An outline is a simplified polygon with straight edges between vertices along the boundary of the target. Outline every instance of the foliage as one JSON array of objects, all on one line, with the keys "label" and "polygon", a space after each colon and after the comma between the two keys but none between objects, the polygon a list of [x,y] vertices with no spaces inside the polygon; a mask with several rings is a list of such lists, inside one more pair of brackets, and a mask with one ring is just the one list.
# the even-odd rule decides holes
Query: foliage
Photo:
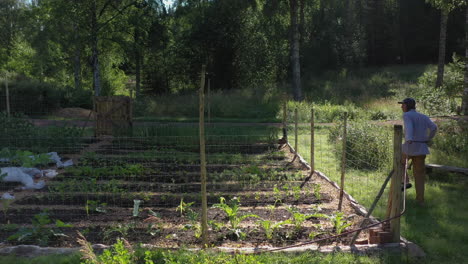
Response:
[{"label": "foliage", "polygon": [[339,212],[328,218],[332,221],[333,227],[333,228],[338,235],[342,233],[346,228],[352,225],[352,223],[348,223],[347,219],[346,218],[342,212]]},{"label": "foliage", "polygon": [[[17,243],[33,243],[37,244],[41,246],[47,246],[54,239],[61,237],[66,237],[66,235],[61,232],[57,229],[48,227],[46,227],[54,222],[49,216],[47,212],[43,212],[35,215],[32,221],[33,228],[25,227],[19,229],[18,232],[8,237],[8,240]],[[72,227],[71,225],[63,223],[63,222],[57,219],[55,222],[55,227],[59,228],[68,227]]]},{"label": "foliage", "polygon": [[278,222],[274,222],[270,220],[264,220],[258,221],[259,226],[264,230],[266,238],[270,240],[274,237],[273,236],[277,230],[278,229],[282,226],[287,224],[291,224],[292,223],[291,219],[289,219],[287,220]]},{"label": "foliage", "polygon": [[468,140],[466,136],[468,132],[468,123],[465,121],[451,121],[438,122],[438,131],[433,140],[433,144],[431,146],[432,155],[428,157],[435,162],[434,163],[460,167],[468,167],[468,162],[466,158],[468,155]]},{"label": "foliage", "polygon": [[22,150],[11,151],[7,148],[0,149],[0,159],[7,159],[12,166],[17,166],[29,168],[46,165],[52,161],[49,155],[45,154],[35,154],[29,151],[20,151]]},{"label": "foliage", "polygon": [[290,206],[287,209],[291,215],[291,221],[294,225],[296,231],[300,231],[302,228],[305,221],[311,218],[327,218],[328,216],[320,213],[306,214],[301,213],[297,207]]},{"label": "foliage", "polygon": [[251,217],[258,218],[259,218],[257,215],[253,214],[247,214],[241,215],[239,214],[240,204],[239,198],[234,197],[230,200],[229,204],[226,203],[226,199],[223,197],[220,198],[220,203],[216,204],[213,205],[213,208],[218,208],[224,211],[225,212],[230,224],[230,231],[234,233],[238,238],[244,238],[245,234],[243,233],[239,227],[240,223],[247,218]]},{"label": "foliage", "polygon": [[181,218],[184,214],[189,212],[190,211],[191,211],[190,207],[194,204],[194,202],[186,203],[182,200],[184,199],[182,197],[179,205],[176,209],[176,212],[180,212],[181,216]]},{"label": "foliage", "polygon": [[459,102],[456,98],[462,95],[463,80],[464,72],[464,59],[454,55],[453,61],[446,66],[444,72],[444,82],[442,86],[438,88],[434,86],[437,75],[437,71],[434,67],[428,70],[418,79],[418,89],[411,91],[417,103],[421,105],[424,112],[429,115],[450,115],[455,113]]},{"label": "foliage", "polygon": [[[391,137],[389,127],[371,124],[368,122],[350,122],[347,126],[346,149],[346,164],[349,168],[373,170],[389,166],[391,157],[390,148]],[[335,152],[337,159],[341,160],[342,151],[343,125],[330,128],[329,137],[329,142],[334,144],[338,147]]]}]

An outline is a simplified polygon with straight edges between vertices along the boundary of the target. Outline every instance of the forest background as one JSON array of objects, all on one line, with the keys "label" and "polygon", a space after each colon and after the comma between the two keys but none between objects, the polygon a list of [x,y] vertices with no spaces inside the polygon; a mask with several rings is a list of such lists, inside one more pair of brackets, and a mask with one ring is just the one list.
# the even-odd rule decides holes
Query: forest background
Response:
[{"label": "forest background", "polygon": [[[284,93],[290,94],[292,99],[320,105],[328,104],[366,107],[376,98],[397,98],[411,96],[422,102],[427,114],[438,115],[460,113],[462,105],[465,68],[466,4],[463,0],[266,0],[179,0],[165,4],[163,0],[1,0],[0,5],[0,69],[4,83],[9,85],[12,111],[32,115],[45,115],[59,108],[68,107],[92,108],[92,95],[130,95],[136,99],[135,115],[176,116],[196,117],[196,91],[199,87],[201,66],[206,63],[213,104],[211,110],[214,116],[222,118],[261,118],[274,121],[278,114],[278,103]],[[395,118],[394,110],[376,109],[369,115],[374,119]],[[1,100],[0,106],[5,109],[5,100]],[[6,85],[2,85],[2,93],[4,97]]]}]

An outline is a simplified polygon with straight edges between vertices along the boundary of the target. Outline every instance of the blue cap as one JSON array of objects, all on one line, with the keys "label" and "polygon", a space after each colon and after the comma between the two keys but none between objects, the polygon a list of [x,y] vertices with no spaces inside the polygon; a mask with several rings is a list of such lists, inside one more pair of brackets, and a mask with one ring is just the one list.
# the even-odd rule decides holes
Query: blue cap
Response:
[{"label": "blue cap", "polygon": [[407,105],[407,107],[411,108],[415,108],[416,103],[414,99],[412,98],[406,98],[402,101],[398,102],[399,104],[403,104]]}]

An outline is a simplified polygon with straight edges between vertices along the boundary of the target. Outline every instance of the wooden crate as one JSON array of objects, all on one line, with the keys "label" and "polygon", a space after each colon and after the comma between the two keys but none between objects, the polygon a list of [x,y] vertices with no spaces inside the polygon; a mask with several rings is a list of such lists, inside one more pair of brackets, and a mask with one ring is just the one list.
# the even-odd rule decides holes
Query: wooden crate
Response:
[{"label": "wooden crate", "polygon": [[129,131],[132,126],[132,99],[126,96],[95,96],[94,99],[94,108],[96,112],[96,125],[95,136],[114,135],[116,132]]}]

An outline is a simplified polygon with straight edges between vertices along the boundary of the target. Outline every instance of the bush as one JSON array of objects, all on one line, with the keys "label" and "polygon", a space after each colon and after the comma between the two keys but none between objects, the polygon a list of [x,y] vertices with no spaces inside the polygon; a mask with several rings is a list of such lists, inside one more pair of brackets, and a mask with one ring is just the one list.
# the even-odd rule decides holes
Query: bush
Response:
[{"label": "bush", "polygon": [[[367,113],[366,113],[355,106],[354,104],[338,105],[331,104],[330,102],[326,102],[322,104],[316,104],[310,103],[306,101],[298,102],[292,101],[288,101],[287,106],[287,121],[290,123],[294,122],[294,111],[297,107],[298,111],[298,122],[310,122],[311,114],[311,108],[314,107],[315,122],[327,123],[339,121],[342,117],[344,112],[348,112],[348,118],[351,120],[356,120],[361,119],[366,117]],[[277,119],[282,120],[283,116],[282,107],[281,108],[277,115]]]},{"label": "bush", "polygon": [[416,101],[420,103],[425,112],[430,115],[451,115],[455,113],[458,105],[458,102],[456,98],[462,94],[463,82],[464,63],[462,59],[455,56],[453,58],[453,62],[448,64],[445,68],[444,77],[444,82],[442,86],[437,88],[435,86],[437,75],[437,68],[432,68],[425,72],[418,80],[418,88],[413,91],[413,97],[415,97]]},{"label": "bush", "polygon": [[[391,141],[391,135],[390,131],[387,127],[361,122],[356,122],[347,125],[346,156],[346,163],[348,168],[372,170],[383,168],[390,164],[391,156],[391,149],[390,145]],[[341,163],[342,147],[343,129],[343,125],[331,127],[329,135],[329,141],[338,147],[336,153],[338,159]]]},{"label": "bush", "polygon": [[468,161],[466,157],[468,157],[468,121],[451,121],[440,123],[438,125],[438,130],[437,134],[434,138],[432,148],[436,152],[440,152],[439,159],[435,162],[447,165],[451,165],[455,166],[468,167]]}]

